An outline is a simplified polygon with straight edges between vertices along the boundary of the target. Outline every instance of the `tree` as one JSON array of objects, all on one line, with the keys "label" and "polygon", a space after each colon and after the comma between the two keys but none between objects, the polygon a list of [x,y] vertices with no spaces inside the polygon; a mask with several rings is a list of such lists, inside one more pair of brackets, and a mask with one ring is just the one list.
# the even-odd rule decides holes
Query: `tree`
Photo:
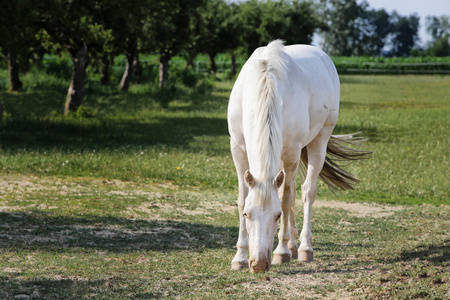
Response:
[{"label": "tree", "polygon": [[412,49],[417,46],[417,43],[419,39],[418,34],[419,23],[420,17],[416,14],[412,14],[406,17],[405,16],[401,16],[394,10],[391,15],[391,22],[395,24],[391,40],[391,44],[392,48],[389,55],[396,56],[409,56]]},{"label": "tree", "polygon": [[39,14],[39,20],[38,24],[44,29],[50,41],[57,45],[56,48],[63,49],[69,52],[72,58],[73,63],[71,80],[66,99],[64,113],[65,115],[70,111],[76,111],[81,104],[84,92],[84,81],[86,73],[86,68],[88,64],[88,49],[86,43],[86,39],[90,32],[90,26],[93,25],[92,19],[93,1],[83,0],[74,1],[66,0],[42,0],[44,1],[33,2],[33,9]]},{"label": "tree", "polygon": [[112,1],[110,12],[108,13],[111,17],[108,25],[113,31],[115,46],[118,50],[126,56],[126,67],[120,83],[120,90],[127,91],[138,63],[139,62],[140,44],[148,44],[147,39],[151,39],[154,37],[146,34],[144,30],[144,26],[148,16],[149,15],[158,13],[157,12],[159,1],[140,0],[130,1]]},{"label": "tree", "polygon": [[97,30],[88,42],[90,58],[90,65],[93,66],[100,71],[100,81],[101,85],[106,85],[110,83],[111,68],[114,61],[114,57],[121,53],[121,47],[123,44],[118,42],[118,39],[115,25],[121,28],[121,23],[117,24],[116,19],[118,15],[123,16],[123,11],[118,12],[118,1],[111,0],[109,1],[98,2],[93,12],[93,20]]},{"label": "tree", "polygon": [[431,35],[433,40],[436,40],[442,37],[450,34],[450,15],[443,15],[439,17],[433,16],[427,16],[426,19],[426,29]]},{"label": "tree", "polygon": [[241,25],[240,44],[240,52],[242,52],[249,57],[253,51],[257,48],[266,44],[267,44],[268,40],[264,43],[258,30],[262,22],[263,10],[262,4],[261,4],[256,0],[251,0],[246,2],[242,2],[239,6],[238,13],[239,21]]},{"label": "tree", "polygon": [[427,31],[431,34],[433,41],[427,45],[427,54],[433,56],[450,56],[450,16],[444,15],[439,17],[433,16],[426,16],[426,27]]},{"label": "tree", "polygon": [[191,16],[194,15],[196,8],[203,4],[203,0],[173,0],[165,1],[155,1],[155,8],[149,14],[145,22],[145,33],[152,38],[148,40],[148,47],[152,49],[160,55],[159,63],[159,88],[166,87],[169,85],[169,61],[175,55],[181,53],[181,51],[189,42],[190,32]]},{"label": "tree", "polygon": [[95,19],[96,11],[102,7],[103,0],[42,0],[33,2],[31,9],[36,12],[38,19],[36,24],[43,29],[41,36],[42,43],[46,44],[47,48],[57,52],[66,51],[71,55],[72,61],[72,73],[71,80],[66,99],[64,113],[67,114],[71,111],[76,111],[82,103],[84,91],[84,82],[86,74],[86,68],[89,63],[89,50],[94,54],[104,52],[105,48],[101,45],[108,45],[112,39],[111,32],[102,24],[97,23]]},{"label": "tree", "polygon": [[327,27],[325,23],[321,21],[315,12],[311,2],[297,1],[287,2],[289,1],[274,1],[260,2],[255,0],[241,3],[239,7],[239,15],[242,26],[240,38],[243,52],[249,55],[258,47],[265,45],[271,40],[277,38],[285,40],[287,44],[294,44],[299,43],[310,44],[315,30],[320,28],[324,29]]},{"label": "tree", "polygon": [[215,62],[215,58],[219,52],[224,52],[229,49],[228,44],[229,38],[227,30],[229,29],[227,21],[231,14],[230,8],[224,0],[207,0],[205,4],[198,7],[196,17],[194,20],[195,27],[194,34],[196,34],[196,51],[208,54],[210,61],[211,73],[217,73],[217,67]]},{"label": "tree", "polygon": [[[288,5],[284,16],[285,22],[280,29],[280,37],[288,44],[310,44],[312,41],[314,32],[318,29],[327,31],[328,27],[325,22],[321,21],[319,17],[316,13],[311,3],[297,0],[292,2],[292,4]],[[271,33],[275,35],[276,31]]]},{"label": "tree", "polygon": [[29,7],[28,1],[23,0],[21,1],[2,1],[0,5],[0,48],[1,52],[6,58],[8,62],[9,84],[9,91],[19,91],[23,85],[20,79],[20,61],[22,61],[22,68],[26,63],[31,53],[30,49],[36,46],[37,42],[35,36],[37,29],[36,27],[32,26],[33,14]]},{"label": "tree", "polygon": [[394,31],[394,25],[391,21],[390,16],[384,9],[375,10],[375,9],[364,11],[362,18],[363,19],[362,36],[360,46],[360,51],[359,55],[363,55],[378,56],[383,55],[383,50],[385,47],[388,40],[389,35]]},{"label": "tree", "polygon": [[237,72],[236,63],[236,52],[238,51],[240,44],[240,37],[242,25],[239,20],[239,16],[238,12],[239,6],[232,2],[228,7],[227,16],[223,25],[222,38],[226,43],[224,50],[224,52],[229,52],[231,55],[231,76],[235,76]]},{"label": "tree", "polygon": [[361,40],[364,35],[362,30],[364,23],[362,17],[368,5],[364,0],[359,5],[356,0],[325,0],[321,1],[323,13],[327,14],[323,17],[327,20],[329,30],[324,32],[323,37],[324,50],[331,55],[349,56],[357,54],[362,52],[361,48],[362,46]]}]

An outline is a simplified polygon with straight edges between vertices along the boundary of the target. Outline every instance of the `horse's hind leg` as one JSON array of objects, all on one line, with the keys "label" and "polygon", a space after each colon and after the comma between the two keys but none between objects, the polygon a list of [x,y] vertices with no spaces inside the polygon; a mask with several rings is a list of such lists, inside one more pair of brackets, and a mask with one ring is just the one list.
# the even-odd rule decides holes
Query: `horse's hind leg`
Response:
[{"label": "horse's hind leg", "polygon": [[302,199],[304,206],[304,212],[303,227],[300,236],[300,246],[298,250],[298,260],[303,261],[312,261],[314,256],[313,253],[313,249],[311,244],[312,240],[311,223],[311,213],[312,205],[315,199],[317,190],[317,181],[319,174],[321,171],[325,160],[327,145],[331,132],[326,132],[323,129],[316,138],[311,143],[307,145],[308,161],[308,165],[306,178],[302,186]]},{"label": "horse's hind leg", "polygon": [[249,170],[249,165],[246,153],[237,145],[232,141],[231,144],[231,150],[238,177],[239,194],[238,199],[239,218],[240,222],[239,227],[239,235],[237,245],[237,252],[235,256],[232,261],[232,269],[237,270],[244,268],[248,268],[250,266],[248,265],[247,252],[249,247],[248,234],[245,223],[245,218],[243,214],[245,199],[248,193],[248,188],[244,181],[244,177],[245,171]]}]

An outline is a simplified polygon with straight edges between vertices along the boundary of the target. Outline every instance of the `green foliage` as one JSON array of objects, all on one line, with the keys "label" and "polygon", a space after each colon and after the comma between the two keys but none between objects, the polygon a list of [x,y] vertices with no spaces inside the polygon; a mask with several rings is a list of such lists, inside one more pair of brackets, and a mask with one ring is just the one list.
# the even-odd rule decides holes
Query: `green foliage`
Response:
[{"label": "green foliage", "polygon": [[431,35],[434,41],[450,34],[450,15],[443,15],[439,17],[433,16],[427,16],[426,19],[426,29]]},{"label": "green foliage", "polygon": [[323,31],[324,44],[324,48],[328,54],[339,56],[368,55],[409,56],[412,50],[417,48],[419,19],[418,14],[412,14],[408,16],[401,16],[395,11],[389,14],[383,9],[369,9],[369,4],[365,1],[359,2],[355,0],[348,1],[336,0],[320,1],[319,9],[323,12],[321,14],[328,23],[328,30]]},{"label": "green foliage", "polygon": [[392,48],[390,51],[389,55],[392,56],[404,57],[409,56],[412,49],[415,48],[416,44],[419,39],[418,35],[419,23],[419,16],[415,13],[409,16],[405,17],[399,15],[394,11],[391,16],[394,21],[394,26],[392,44]]},{"label": "green foliage", "polygon": [[311,43],[314,30],[318,28],[326,29],[326,24],[322,22],[313,9],[311,2],[305,2],[295,1],[291,2],[285,1],[262,1],[253,0],[242,2],[237,10],[241,27],[240,34],[240,45],[246,55],[250,55],[257,47],[264,46],[271,40],[280,38],[284,40],[289,44],[307,44]]},{"label": "green foliage", "polygon": [[51,55],[45,55],[42,60],[40,64],[39,68],[48,74],[57,77],[61,78],[67,81],[71,79],[72,73],[72,62],[70,58],[66,55],[63,54],[59,56]]},{"label": "green foliage", "polygon": [[428,48],[426,52],[429,56],[430,55],[438,57],[450,57],[450,42],[449,44],[450,38],[450,32],[448,35],[444,36],[438,38],[428,46]]}]

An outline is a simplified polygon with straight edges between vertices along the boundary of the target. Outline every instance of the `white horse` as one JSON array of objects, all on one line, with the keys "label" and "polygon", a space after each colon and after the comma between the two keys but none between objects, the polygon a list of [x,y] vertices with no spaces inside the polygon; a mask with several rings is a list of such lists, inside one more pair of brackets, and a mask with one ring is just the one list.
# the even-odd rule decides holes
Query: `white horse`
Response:
[{"label": "white horse", "polygon": [[[332,188],[352,189],[352,183],[357,181],[353,176],[340,168],[326,155],[327,152],[338,159],[354,159],[363,158],[369,153],[341,145],[344,142],[353,143],[359,140],[351,135],[339,136],[331,136],[337,121],[339,108],[340,86],[338,75],[332,60],[320,49],[305,45],[284,46],[282,41],[276,40],[265,47],[257,48],[242,68],[231,93],[228,109],[228,125],[231,138],[231,150],[239,181],[239,194],[238,201],[240,224],[236,255],[232,261],[232,269],[239,269],[249,266],[252,272],[259,272],[269,270],[274,237],[280,220],[279,243],[275,250],[272,263],[278,264],[290,261],[291,257],[304,261],[313,261],[312,235],[310,226],[311,220],[311,208],[316,195],[318,175]],[[296,241],[298,233],[295,223],[294,210],[294,199],[296,192],[295,180],[299,164],[300,158],[307,167],[306,178],[302,186],[302,199],[304,203],[304,217],[299,249]],[[246,257],[249,250],[249,261]]]}]

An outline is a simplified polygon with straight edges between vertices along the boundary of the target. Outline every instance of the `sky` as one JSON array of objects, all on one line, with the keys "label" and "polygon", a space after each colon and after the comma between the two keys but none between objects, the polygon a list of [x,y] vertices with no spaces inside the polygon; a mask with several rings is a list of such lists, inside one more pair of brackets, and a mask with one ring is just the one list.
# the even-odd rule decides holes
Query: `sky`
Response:
[{"label": "sky", "polygon": [[404,16],[409,15],[413,13],[417,13],[419,15],[420,19],[419,37],[421,38],[421,45],[424,45],[426,42],[431,40],[431,37],[426,33],[425,26],[425,17],[429,15],[437,16],[446,15],[450,15],[450,0],[366,0],[368,3],[370,8],[380,9],[383,8],[390,14],[395,9],[400,15]]}]

